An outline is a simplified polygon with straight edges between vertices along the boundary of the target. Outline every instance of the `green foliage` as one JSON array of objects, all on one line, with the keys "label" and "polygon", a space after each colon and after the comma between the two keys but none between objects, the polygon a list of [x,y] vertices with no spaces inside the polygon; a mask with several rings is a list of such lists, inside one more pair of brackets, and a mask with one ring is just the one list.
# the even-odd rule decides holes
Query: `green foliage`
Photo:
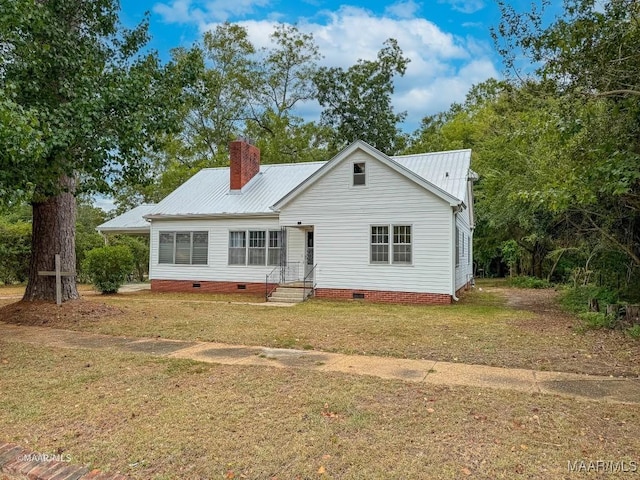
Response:
[{"label": "green foliage", "polygon": [[148,236],[144,237],[123,235],[118,235],[110,239],[110,244],[116,246],[120,245],[125,246],[129,249],[133,256],[134,273],[137,281],[143,282],[149,270],[149,241]]},{"label": "green foliage", "polygon": [[28,277],[30,256],[31,252],[31,223],[22,221],[9,223],[0,218],[0,281],[6,284],[10,284],[15,282],[24,283]]},{"label": "green foliage", "polygon": [[337,151],[352,142],[359,139],[364,141],[384,152],[391,155],[401,151],[405,145],[405,139],[398,129],[398,123],[404,119],[406,113],[395,113],[391,101],[391,96],[394,91],[393,79],[395,75],[404,75],[409,59],[403,53],[395,39],[388,39],[378,54],[376,62],[361,60],[346,70],[338,67],[320,69],[314,78],[320,105],[324,108],[321,118],[323,124],[331,127],[334,131],[334,137],[331,142],[330,150]]},{"label": "green foliage", "polygon": [[569,310],[575,313],[588,312],[589,305],[589,301],[593,299],[597,300],[600,306],[604,307],[605,305],[618,303],[618,293],[603,287],[598,287],[594,285],[582,285],[571,288],[567,288],[561,297],[561,304]]},{"label": "green foliage", "polygon": [[97,248],[87,252],[83,265],[83,269],[89,277],[97,289],[103,293],[117,293],[118,289],[125,281],[128,274],[130,274],[134,267],[134,257],[128,247],[121,245],[119,246],[108,246]]},{"label": "green foliage", "polygon": [[507,285],[518,288],[544,289],[553,287],[553,284],[546,280],[534,277],[526,276],[517,276],[511,277],[507,280]]},{"label": "green foliage", "polygon": [[578,315],[581,320],[581,324],[582,328],[587,329],[611,329],[615,328],[617,321],[612,317],[600,312],[583,312]]},{"label": "green foliage", "polygon": [[640,324],[637,324],[633,326],[626,329],[626,333],[631,337],[635,339],[640,339]]},{"label": "green foliage", "polygon": [[76,267],[77,277],[80,282],[85,282],[89,281],[88,275],[83,271],[83,265],[86,254],[90,250],[104,246],[104,239],[95,229],[97,226],[106,221],[107,217],[106,212],[99,208],[95,207],[89,203],[89,198],[78,202],[76,222]]},{"label": "green foliage", "polygon": [[172,126],[171,94],[165,86],[162,69],[156,56],[137,54],[147,41],[147,21],[132,30],[123,29],[118,22],[118,2],[114,0],[79,1],[65,0],[38,2],[31,0],[2,1],[0,17],[2,75],[0,81],[0,123],[10,122],[11,128],[0,128],[0,197],[5,200],[19,196],[29,199],[37,192],[38,198],[48,198],[60,192],[59,178],[67,174],[82,179],[81,189],[88,191],[107,191],[110,187],[104,179],[109,176],[136,176],[143,172],[152,132]]}]

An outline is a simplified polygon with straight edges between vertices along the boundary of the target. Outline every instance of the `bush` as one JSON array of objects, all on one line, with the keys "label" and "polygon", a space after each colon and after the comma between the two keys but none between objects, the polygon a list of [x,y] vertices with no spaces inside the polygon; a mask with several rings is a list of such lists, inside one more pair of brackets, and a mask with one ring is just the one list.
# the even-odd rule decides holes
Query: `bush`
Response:
[{"label": "bush", "polygon": [[601,328],[613,329],[617,323],[615,317],[609,316],[603,313],[599,312],[584,312],[579,314],[579,318],[582,320],[584,329],[603,329]]},{"label": "bush", "polygon": [[635,339],[640,339],[640,325],[637,324],[627,329],[626,331],[629,336]]},{"label": "bush", "polygon": [[561,302],[564,307],[575,313],[587,312],[589,307],[589,300],[596,299],[602,308],[609,304],[613,304],[618,303],[618,293],[603,287],[598,287],[594,285],[586,285],[584,286],[579,286],[567,289],[562,297]]},{"label": "bush", "polygon": [[518,276],[514,277],[510,277],[507,281],[507,285],[518,288],[525,288],[540,289],[551,288],[554,286],[550,282],[545,279],[541,279],[536,277],[524,276]]},{"label": "bush", "polygon": [[88,251],[83,264],[83,269],[97,289],[103,293],[116,293],[134,267],[133,255],[127,246],[106,246]]},{"label": "bush", "polygon": [[15,282],[23,283],[28,278],[29,264],[31,252],[31,223],[19,221],[15,223],[10,223],[0,220],[0,282],[7,284]]}]

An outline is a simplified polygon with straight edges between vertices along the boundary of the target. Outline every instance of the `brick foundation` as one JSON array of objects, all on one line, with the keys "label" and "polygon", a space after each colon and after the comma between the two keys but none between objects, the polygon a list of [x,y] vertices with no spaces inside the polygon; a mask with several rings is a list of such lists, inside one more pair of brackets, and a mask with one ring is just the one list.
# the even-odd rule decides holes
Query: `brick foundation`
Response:
[{"label": "brick foundation", "polygon": [[[192,292],[215,293],[244,293],[256,295],[265,295],[265,283],[233,282],[224,281],[170,280],[151,280],[151,290],[159,292]],[[193,285],[200,285],[198,287]],[[277,285],[270,285],[274,287]]]},{"label": "brick foundation", "polygon": [[[100,472],[99,470],[90,470],[86,467],[72,464],[65,460],[65,455],[42,455],[12,443],[0,443],[0,478],[5,478],[13,480],[21,480],[25,479],[34,480],[127,480],[127,477],[117,473],[112,474]],[[57,460],[58,456],[62,460]]]},{"label": "brick foundation", "polygon": [[410,292],[381,291],[373,290],[343,289],[317,288],[314,295],[319,298],[351,300],[354,299],[354,295],[363,295],[362,299],[366,301],[385,303],[429,304],[440,304],[438,305],[450,304],[452,301],[451,295],[430,293]]}]

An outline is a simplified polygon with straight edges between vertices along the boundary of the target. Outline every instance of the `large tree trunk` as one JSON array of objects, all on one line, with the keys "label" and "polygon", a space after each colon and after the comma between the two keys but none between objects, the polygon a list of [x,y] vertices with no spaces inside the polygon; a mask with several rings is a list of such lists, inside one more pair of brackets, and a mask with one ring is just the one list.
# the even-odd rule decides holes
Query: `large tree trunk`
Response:
[{"label": "large tree trunk", "polygon": [[[23,299],[25,301],[43,300],[56,301],[56,283],[55,276],[44,276],[38,275],[38,271],[55,271],[55,254],[60,254],[61,260],[61,270],[66,273],[75,271],[76,260],[75,251],[76,205],[74,193],[75,181],[70,178],[63,178],[60,182],[63,190],[58,195],[33,203],[32,238],[32,250],[27,287]],[[76,276],[62,276],[62,301],[66,301],[79,298],[76,286]]]}]

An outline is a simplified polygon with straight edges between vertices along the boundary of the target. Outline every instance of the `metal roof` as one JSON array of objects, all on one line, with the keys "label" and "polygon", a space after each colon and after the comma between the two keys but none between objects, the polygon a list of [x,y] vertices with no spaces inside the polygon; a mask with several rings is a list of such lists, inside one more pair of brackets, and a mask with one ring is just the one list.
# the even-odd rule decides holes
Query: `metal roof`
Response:
[{"label": "metal roof", "polygon": [[304,163],[260,165],[260,172],[246,184],[241,191],[231,191],[229,187],[230,181],[230,167],[205,169],[197,173],[155,206],[146,216],[151,219],[172,216],[194,216],[255,215],[276,214],[270,207],[278,200],[319,169],[325,162],[308,162]]},{"label": "metal roof", "polygon": [[473,174],[470,171],[471,149],[428,153],[390,157],[397,163],[432,183],[462,202],[465,198],[468,178]]},{"label": "metal roof", "polygon": [[[202,169],[156,205],[144,204],[97,227],[98,231],[126,231],[130,232],[149,231],[148,219],[179,217],[195,217],[277,215],[271,207],[290,194],[306,180],[313,182],[322,167],[333,162],[309,162],[305,163],[261,165],[259,173],[247,183],[241,191],[230,191],[230,167]],[[367,148],[383,157],[385,162],[395,162],[397,171],[411,177],[416,176],[427,182],[427,187],[439,189],[449,198],[453,197],[461,203],[465,200],[468,177],[476,175],[470,170],[471,150],[460,150],[387,157],[363,142],[356,142],[351,148]],[[340,161],[340,154],[333,159]]]},{"label": "metal roof", "polygon": [[142,204],[96,227],[96,230],[100,232],[111,233],[148,233],[150,230],[150,223],[144,219],[144,215],[148,214],[156,205],[154,204]]}]

